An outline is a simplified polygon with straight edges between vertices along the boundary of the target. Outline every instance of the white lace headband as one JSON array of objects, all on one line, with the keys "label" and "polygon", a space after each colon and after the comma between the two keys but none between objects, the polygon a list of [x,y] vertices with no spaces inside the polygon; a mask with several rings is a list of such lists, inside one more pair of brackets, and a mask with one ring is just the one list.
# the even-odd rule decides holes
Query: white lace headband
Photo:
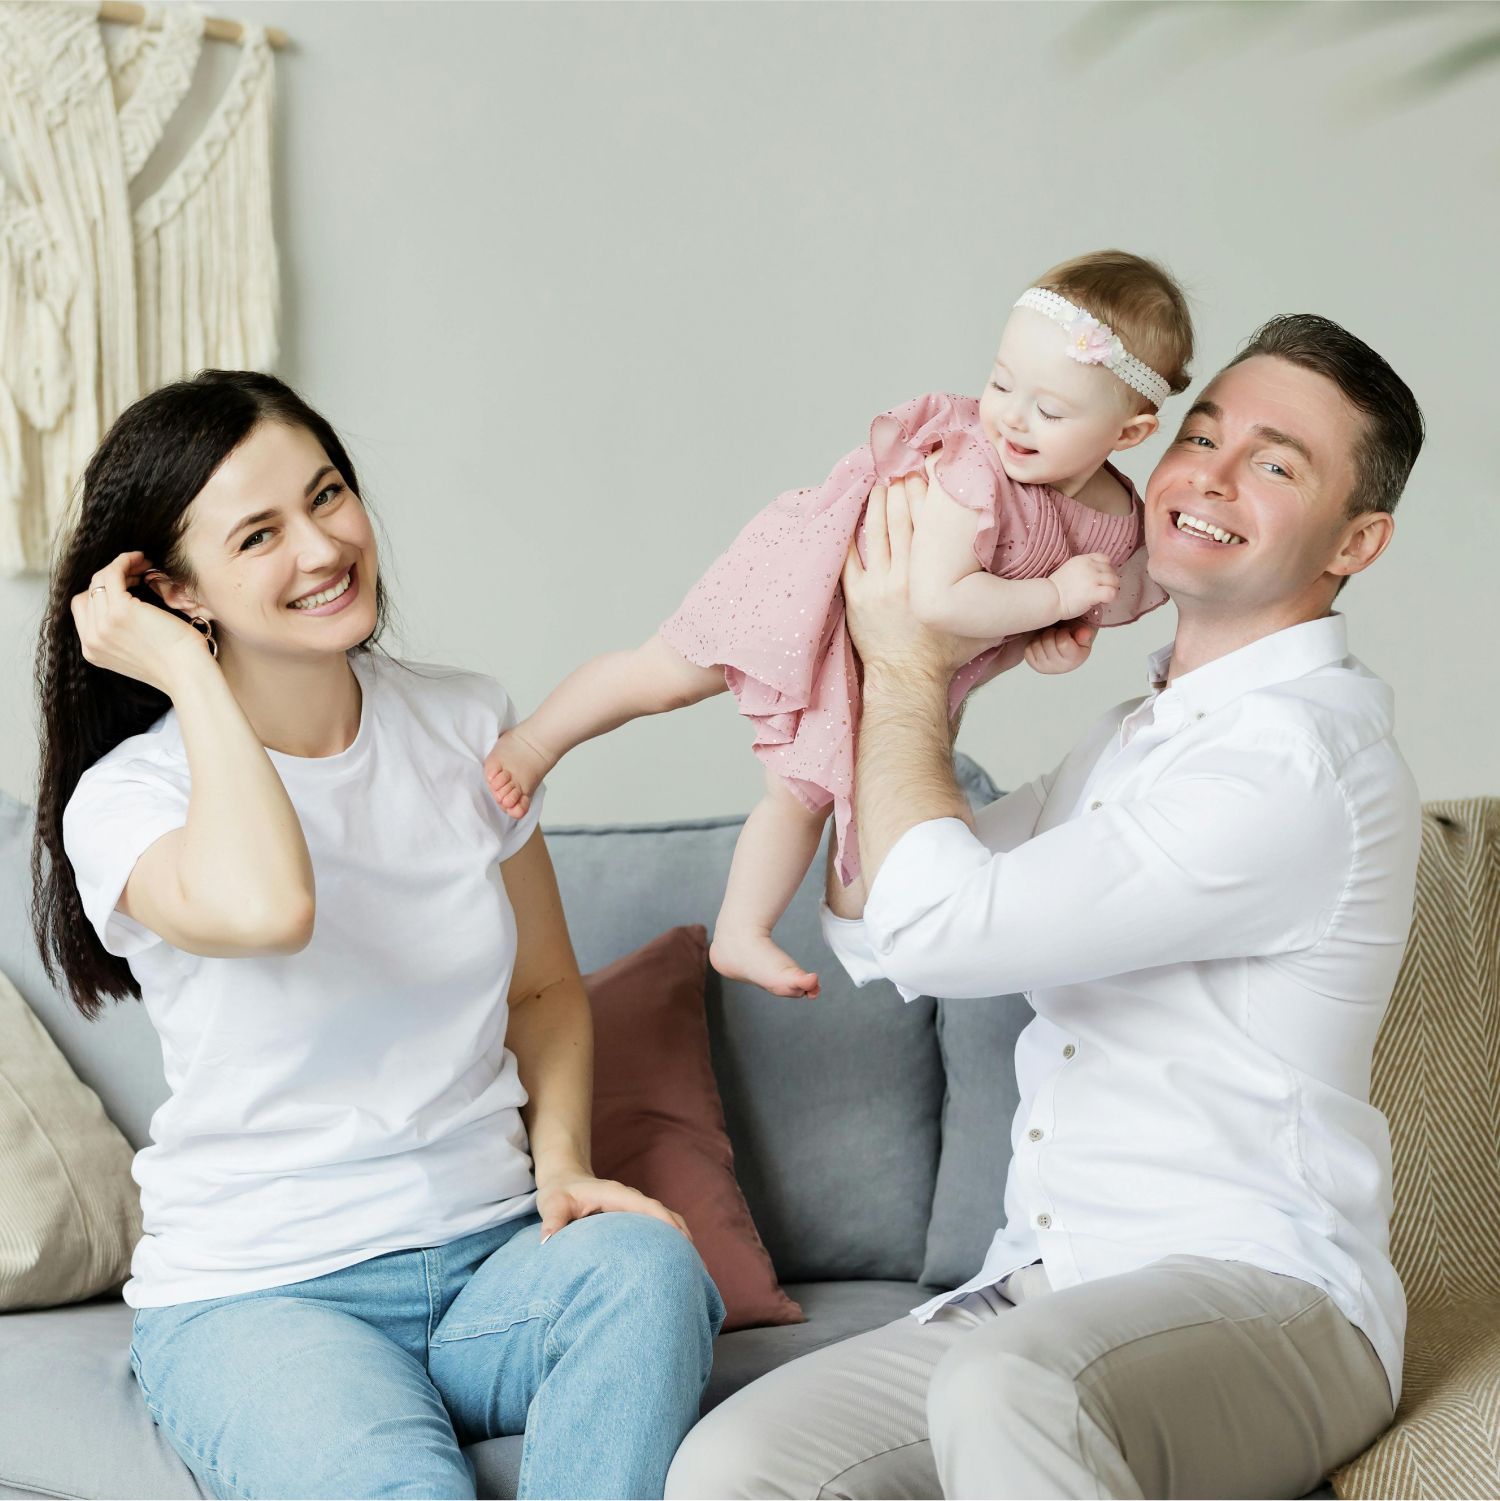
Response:
[{"label": "white lace headband", "polygon": [[1170,385],[1161,375],[1129,352],[1111,328],[1057,293],[1040,287],[1031,287],[1013,305],[1034,310],[1063,326],[1068,337],[1067,355],[1080,363],[1102,365],[1160,409],[1171,393]]}]

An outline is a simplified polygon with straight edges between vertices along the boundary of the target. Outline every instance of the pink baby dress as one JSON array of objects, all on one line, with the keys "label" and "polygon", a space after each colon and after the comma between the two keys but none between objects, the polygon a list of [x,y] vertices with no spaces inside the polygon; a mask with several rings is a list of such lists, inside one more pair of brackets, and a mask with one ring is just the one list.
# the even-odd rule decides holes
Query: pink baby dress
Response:
[{"label": "pink baby dress", "polygon": [[[1133,500],[1129,515],[1104,514],[1050,487],[1021,484],[1007,476],[979,421],[979,402],[974,398],[936,393],[920,396],[873,419],[869,442],[843,457],[819,488],[785,492],[753,519],[690,592],[659,634],[696,666],[720,666],[742,714],[755,724],[754,752],[814,812],[834,804],[839,877],[847,886],[860,870],[853,809],[855,743],[859,721],[859,668],[846,623],[840,573],[873,486],[921,473],[930,454],[945,493],[976,513],[975,554],[984,568],[1002,578],[1025,579],[1049,576],[1075,554],[1104,552],[1121,574],[1120,594],[1084,618],[1100,627],[1128,623],[1164,602],[1167,596],[1146,573],[1141,502],[1129,480],[1108,465]],[[1003,652],[1012,666],[1021,657],[1022,637],[989,648],[958,671],[953,681],[949,708],[954,713]]]}]

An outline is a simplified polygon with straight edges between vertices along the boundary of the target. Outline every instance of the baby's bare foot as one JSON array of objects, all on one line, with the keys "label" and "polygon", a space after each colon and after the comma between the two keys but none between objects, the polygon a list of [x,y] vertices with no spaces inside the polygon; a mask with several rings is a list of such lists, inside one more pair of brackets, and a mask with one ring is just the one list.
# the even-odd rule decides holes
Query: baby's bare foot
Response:
[{"label": "baby's bare foot", "polygon": [[532,793],[556,762],[518,728],[502,733],[484,762],[486,780],[497,803],[508,816],[519,819],[528,811]]},{"label": "baby's bare foot", "polygon": [[713,968],[722,976],[750,982],[778,996],[817,998],[820,992],[818,976],[798,965],[764,933],[721,927],[715,933],[709,956]]}]

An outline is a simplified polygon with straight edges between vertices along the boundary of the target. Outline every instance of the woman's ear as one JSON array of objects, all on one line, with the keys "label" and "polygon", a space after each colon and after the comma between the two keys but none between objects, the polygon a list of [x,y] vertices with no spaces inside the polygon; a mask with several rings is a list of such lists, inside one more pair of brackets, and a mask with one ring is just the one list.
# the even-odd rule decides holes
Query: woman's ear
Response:
[{"label": "woman's ear", "polygon": [[146,575],[145,582],[169,608],[182,612],[190,616],[200,611],[201,607],[192,592],[162,571],[154,569]]},{"label": "woman's ear", "polygon": [[1155,412],[1138,414],[1123,424],[1113,446],[1113,451],[1121,451],[1136,446],[1154,434],[1159,428],[1159,418]]}]

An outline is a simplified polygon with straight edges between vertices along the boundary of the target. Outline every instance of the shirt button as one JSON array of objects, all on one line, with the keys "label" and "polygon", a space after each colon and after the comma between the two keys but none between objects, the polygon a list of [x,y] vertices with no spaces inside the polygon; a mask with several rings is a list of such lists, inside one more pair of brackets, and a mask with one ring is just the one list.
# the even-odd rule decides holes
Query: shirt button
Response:
[{"label": "shirt button", "polygon": [[1206,717],[1206,713],[1202,711],[1195,713],[1195,720],[1201,721]]},{"label": "shirt button", "polygon": [[1027,1133],[1028,1139],[1034,1142],[1040,1140],[1043,1135],[1043,1131],[1037,1128],[1032,1128]]},{"label": "shirt button", "polygon": [[1051,1216],[1045,1213],[1040,1213],[1036,1219],[1036,1224],[1038,1228],[1044,1229],[1049,1227],[1051,1223]]},{"label": "shirt button", "polygon": [[1076,1049],[1072,1043],[1066,1045],[1062,1051],[1062,1056],[1066,1059],[1070,1059],[1075,1055]]},{"label": "shirt button", "polygon": [[1102,802],[1095,800],[1090,805],[1090,811],[1098,811],[1102,806]]}]

